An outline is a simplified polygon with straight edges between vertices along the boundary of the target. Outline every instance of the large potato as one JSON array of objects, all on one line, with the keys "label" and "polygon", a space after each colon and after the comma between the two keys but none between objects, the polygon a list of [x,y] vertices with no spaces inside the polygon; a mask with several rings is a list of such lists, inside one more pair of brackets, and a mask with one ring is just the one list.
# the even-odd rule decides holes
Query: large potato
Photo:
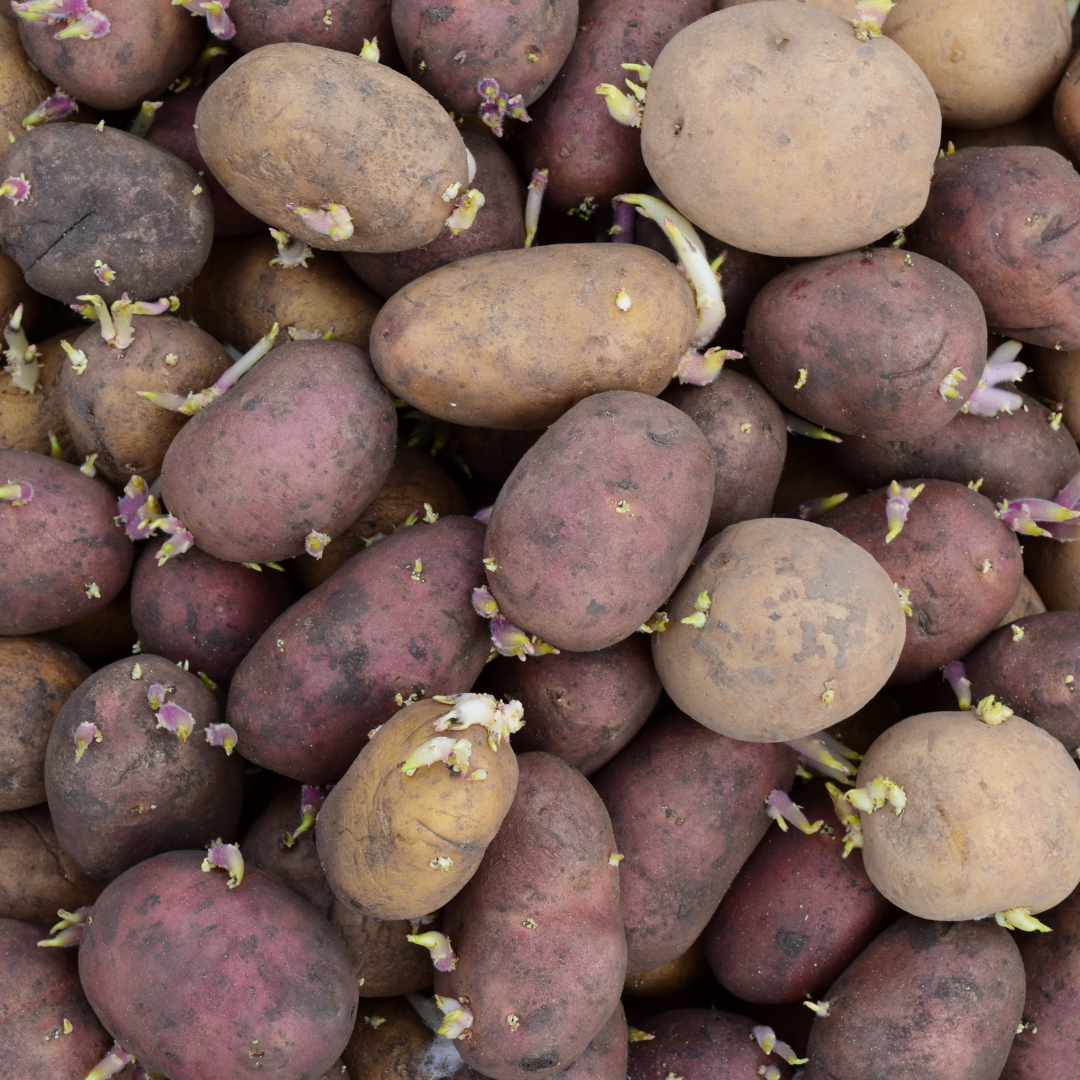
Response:
[{"label": "large potato", "polygon": [[[694,331],[695,299],[683,278],[666,259],[637,245],[559,245],[479,255],[430,272],[401,289],[381,310],[371,333],[372,361],[388,389],[431,416],[469,426],[516,429],[545,427],[582,398],[607,390],[633,390],[657,396],[669,383]],[[631,300],[628,311],[615,306],[622,289]]]},{"label": "large potato", "polygon": [[[863,707],[887,681],[900,655],[905,635],[905,618],[888,573],[856,545],[812,522],[777,517],[734,524],[704,545],[667,607],[671,620],[665,633],[653,635],[653,658],[662,683],[677,706],[704,725],[732,738],[767,742],[799,738],[836,723]],[[684,622],[696,614],[705,616],[700,626]]]},{"label": "large potato", "polygon": [[821,256],[856,248],[914,220],[924,207],[939,143],[941,115],[930,84],[911,58],[886,38],[860,43],[850,22],[810,4],[765,0],[717,12],[689,25],[667,44],[653,68],[642,126],[642,151],[651,176],[679,210],[711,235],[746,250],[785,256]]}]

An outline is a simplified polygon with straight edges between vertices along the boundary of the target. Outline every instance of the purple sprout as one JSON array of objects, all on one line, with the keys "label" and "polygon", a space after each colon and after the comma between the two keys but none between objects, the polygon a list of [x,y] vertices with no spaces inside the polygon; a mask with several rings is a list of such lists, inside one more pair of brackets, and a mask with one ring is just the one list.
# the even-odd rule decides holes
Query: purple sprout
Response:
[{"label": "purple sprout", "polygon": [[549,177],[549,169],[534,169],[529,185],[525,209],[525,218],[526,234],[524,247],[531,247],[537,230],[541,208]]},{"label": "purple sprout", "polygon": [[994,417],[1000,412],[1011,413],[1023,407],[1023,399],[1015,393],[1000,388],[1001,383],[1012,383],[1022,379],[1028,370],[1025,364],[1015,360],[1022,347],[1022,342],[1010,340],[1001,345],[988,357],[986,366],[975,390],[962,408],[962,412],[985,417]]},{"label": "purple sprout", "polygon": [[29,130],[40,124],[65,118],[78,111],[78,104],[74,98],[57,88],[54,93],[43,101],[30,113],[21,122],[23,128]]},{"label": "purple sprout", "polygon": [[861,755],[845,746],[826,732],[822,731],[815,734],[792,740],[786,740],[786,744],[796,750],[802,762],[815,772],[845,784],[853,784],[857,769],[851,762],[859,760]]},{"label": "purple sprout", "polygon": [[1080,500],[1080,472],[1055,496],[1054,501],[1032,498],[1023,498],[1001,501],[996,510],[997,516],[1018,534],[1049,538],[1061,541],[1074,541],[1080,539],[1080,514],[1076,507]]},{"label": "purple sprout", "polygon": [[[205,731],[206,740],[211,746],[224,748],[227,756],[231,755],[238,741],[238,735],[235,729],[226,723],[209,724]],[[203,678],[203,673],[199,672],[200,677]],[[212,689],[216,688],[216,684],[210,687]],[[207,682],[207,676],[203,682]]]},{"label": "purple sprout", "polygon": [[229,41],[235,36],[235,27],[226,10],[229,6],[230,0],[173,0],[173,4],[181,6],[196,16],[206,16],[211,33],[220,40]]},{"label": "purple sprout", "polygon": [[201,866],[202,872],[211,872],[215,868],[222,868],[229,872],[228,889],[236,888],[241,884],[244,874],[244,860],[237,845],[231,844],[223,844],[219,838],[211,844]]},{"label": "purple sprout", "polygon": [[5,484],[0,486],[0,501],[10,501],[13,506],[23,506],[34,498],[34,488],[30,483],[9,481]]},{"label": "purple sprout", "polygon": [[479,510],[473,515],[474,519],[479,521],[486,526],[490,523],[490,516],[494,506],[488,506]]},{"label": "purple sprout", "polygon": [[57,913],[61,919],[50,930],[51,937],[37,942],[38,947],[55,947],[64,948],[77,946],[81,941],[93,909],[93,906],[85,906],[70,912],[60,908]]},{"label": "purple sprout", "polygon": [[30,183],[23,173],[16,177],[9,177],[0,184],[0,196],[4,196],[16,204],[20,204],[26,201],[30,193]]},{"label": "purple sprout", "polygon": [[444,972],[453,971],[458,963],[458,958],[451,946],[450,939],[443,934],[436,931],[430,931],[423,934],[411,934],[406,936],[409,942],[429,949],[435,969]]},{"label": "purple sprout", "polygon": [[957,699],[960,711],[970,711],[972,700],[972,683],[967,679],[964,664],[960,661],[955,661],[945,665],[942,669],[943,678],[948,682]]},{"label": "purple sprout", "polygon": [[477,87],[481,102],[477,113],[484,123],[489,126],[496,137],[501,137],[504,132],[502,125],[507,116],[527,122],[532,121],[525,108],[521,94],[508,95],[501,89],[497,80],[491,76],[479,80]]},{"label": "purple sprout", "polygon": [[84,721],[77,726],[74,734],[75,756],[76,763],[82,758],[88,746],[93,742],[100,743],[103,739],[103,734],[92,722]]},{"label": "purple sprout", "polygon": [[613,224],[609,232],[613,243],[633,243],[634,229],[634,224],[637,214],[634,206],[622,200],[616,199],[612,201],[613,213]]},{"label": "purple sprout", "polygon": [[844,503],[849,496],[846,492],[815,499],[803,503],[793,509],[777,516],[810,521],[815,521],[826,513]]},{"label": "purple sprout", "polygon": [[766,812],[769,817],[777,822],[782,831],[786,832],[789,822],[805,834],[811,835],[820,830],[824,823],[821,819],[812,825],[802,812],[801,807],[794,803],[788,794],[779,789],[774,789],[766,800]]},{"label": "purple sprout", "polygon": [[925,485],[921,484],[914,488],[902,488],[895,479],[888,487],[888,498],[886,504],[886,516],[889,527],[885,539],[885,544],[890,544],[900,533],[907,520],[910,506],[924,489]]},{"label": "purple sprout", "polygon": [[120,1072],[128,1065],[134,1063],[134,1058],[115,1043],[101,1060],[87,1075],[85,1080],[107,1080]]},{"label": "purple sprout", "polygon": [[843,439],[829,432],[825,429],[791,413],[783,412],[786,430],[790,433],[801,435],[819,440],[837,443],[842,443]]},{"label": "purple sprout", "polygon": [[311,829],[314,825],[319,811],[325,800],[326,795],[320,787],[311,785],[303,785],[301,795],[301,823],[295,831],[284,833],[281,839],[282,846],[286,848],[292,848],[300,836]]}]

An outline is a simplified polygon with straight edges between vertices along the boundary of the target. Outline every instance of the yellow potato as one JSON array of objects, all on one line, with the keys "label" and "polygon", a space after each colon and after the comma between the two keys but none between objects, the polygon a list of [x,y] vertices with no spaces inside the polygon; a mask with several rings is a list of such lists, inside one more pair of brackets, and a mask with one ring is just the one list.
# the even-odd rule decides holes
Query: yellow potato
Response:
[{"label": "yellow potato", "polygon": [[68,360],[60,342],[64,338],[73,342],[78,335],[78,331],[58,335],[39,345],[37,359],[41,366],[36,390],[31,395],[13,386],[11,374],[0,369],[0,449],[10,449],[49,454],[51,449],[48,433],[55,433],[65,451],[71,444],[71,435],[65,418],[61,388],[61,377]]}]

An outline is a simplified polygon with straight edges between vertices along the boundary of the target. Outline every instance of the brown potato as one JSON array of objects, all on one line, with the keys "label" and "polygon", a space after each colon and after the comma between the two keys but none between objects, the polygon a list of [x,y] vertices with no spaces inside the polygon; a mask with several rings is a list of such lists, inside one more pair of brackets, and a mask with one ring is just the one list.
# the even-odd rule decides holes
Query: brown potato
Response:
[{"label": "brown potato", "polygon": [[63,450],[71,450],[72,440],[64,414],[61,384],[64,369],[70,367],[60,340],[74,340],[75,334],[59,334],[38,345],[37,359],[41,366],[38,376],[38,387],[32,395],[13,387],[11,374],[0,369],[0,449],[28,451],[43,454],[51,454],[50,433],[56,434]]},{"label": "brown potato", "polygon": [[[653,69],[642,126],[642,151],[651,176],[679,210],[713,236],[744,249],[773,255],[821,256],[856,248],[914,220],[924,206],[939,145],[940,112],[929,82],[910,57],[886,38],[860,43],[850,23],[817,6],[774,1],[739,5],[692,22],[665,46]],[[901,113],[891,107],[899,99],[905,103]],[[825,67],[835,75],[827,80],[820,76]]]},{"label": "brown potato", "polygon": [[1025,575],[1021,581],[1020,589],[1012,606],[999,623],[998,628],[1008,625],[1030,615],[1044,613],[1047,609],[1045,604],[1030,580]]},{"label": "brown potato", "polygon": [[634,998],[650,998],[663,996],[685,989],[709,971],[701,936],[689,948],[674,960],[645,972],[627,975],[624,984],[624,995]]},{"label": "brown potato", "polygon": [[1023,553],[1025,573],[1049,610],[1080,611],[1080,545],[1069,542],[1060,542],[1044,538],[1025,538]]},{"label": "brown potato", "polygon": [[455,1080],[456,1069],[464,1067],[453,1042],[434,1034],[403,997],[385,997],[361,1001],[353,1034],[342,1055],[350,1080],[446,1080]]},{"label": "brown potato", "polygon": [[[0,19],[0,134],[10,133],[17,138],[26,133],[20,122],[54,92],[54,85],[30,61],[20,41],[18,27],[12,24],[24,21],[15,17],[10,21]],[[2,149],[7,150],[7,139]]]},{"label": "brown potato", "polygon": [[359,986],[360,999],[425,992],[433,985],[434,969],[429,950],[408,941],[408,935],[438,929],[438,925],[421,927],[406,920],[383,920],[360,914],[334,896],[332,901],[329,917],[341,936]]},{"label": "brown potato", "polygon": [[1025,351],[1025,359],[1034,373],[1034,382],[1049,397],[1054,409],[1062,412],[1061,422],[1076,441],[1080,442],[1080,353],[1041,348],[1035,348]]},{"label": "brown potato", "polygon": [[[851,17],[853,10],[853,6],[850,0],[794,0],[800,3],[809,3],[814,6],[830,11],[847,19]],[[720,10],[751,2],[757,2],[757,0],[720,0],[716,7]]]}]

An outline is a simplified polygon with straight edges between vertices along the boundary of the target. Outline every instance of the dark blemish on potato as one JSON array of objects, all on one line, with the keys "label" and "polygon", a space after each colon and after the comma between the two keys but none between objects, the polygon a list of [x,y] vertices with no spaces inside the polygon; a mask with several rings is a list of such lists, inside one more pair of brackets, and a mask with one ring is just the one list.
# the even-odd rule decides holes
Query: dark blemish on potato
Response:
[{"label": "dark blemish on potato", "polygon": [[586,609],[587,614],[596,616],[604,614],[607,609],[605,605],[601,604],[594,598],[589,603]]},{"label": "dark blemish on potato", "polygon": [[783,133],[778,136],[777,141],[778,145],[784,146],[790,145],[791,140],[789,135]]},{"label": "dark blemish on potato", "polygon": [[150,908],[156,907],[160,902],[160,896],[157,894],[151,894],[146,897],[141,905],[135,909],[139,914],[147,915]]},{"label": "dark blemish on potato", "polygon": [[801,933],[779,930],[776,935],[776,943],[779,949],[790,959],[794,960],[810,941],[809,937]]},{"label": "dark blemish on potato", "polygon": [[536,1057],[520,1059],[518,1064],[520,1068],[527,1072],[538,1072],[542,1070],[549,1070],[559,1065],[560,1057],[556,1050],[552,1049]]},{"label": "dark blemish on potato", "polygon": [[210,925],[203,928],[199,932],[199,936],[200,938],[205,935],[212,932],[217,928],[218,924],[215,923]]}]

